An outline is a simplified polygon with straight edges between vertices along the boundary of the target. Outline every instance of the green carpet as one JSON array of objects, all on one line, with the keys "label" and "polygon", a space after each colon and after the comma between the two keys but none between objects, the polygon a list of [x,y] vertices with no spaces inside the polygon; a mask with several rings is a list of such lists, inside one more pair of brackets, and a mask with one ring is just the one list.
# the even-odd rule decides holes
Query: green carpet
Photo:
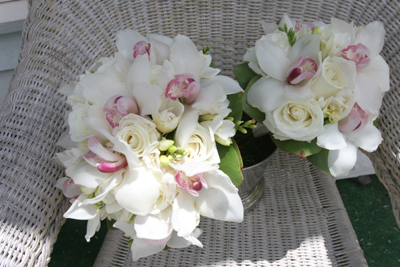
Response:
[{"label": "green carpet", "polygon": [[[397,226],[393,214],[388,193],[384,187],[379,181],[376,176],[371,176],[372,180],[371,184],[364,186],[356,183],[350,180],[341,180],[337,181],[337,185],[350,218],[368,263],[370,267],[386,267],[400,266],[400,230]],[[103,241],[107,230],[104,222],[99,232],[93,237],[89,243],[84,239],[86,231],[86,221],[67,220],[60,232],[51,257],[49,267],[61,267],[66,266],[83,267],[92,266]]]}]

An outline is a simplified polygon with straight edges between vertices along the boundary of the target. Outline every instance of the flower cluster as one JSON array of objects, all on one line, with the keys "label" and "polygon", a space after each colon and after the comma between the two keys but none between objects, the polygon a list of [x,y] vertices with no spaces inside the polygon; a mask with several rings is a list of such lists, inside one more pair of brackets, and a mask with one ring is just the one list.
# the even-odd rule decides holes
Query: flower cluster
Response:
[{"label": "flower cluster", "polygon": [[[358,147],[372,153],[382,141],[380,131],[372,124],[378,115],[384,92],[389,90],[389,66],[379,54],[383,48],[385,31],[381,22],[375,21],[364,27],[358,27],[333,17],[330,24],[319,22],[296,22],[284,15],[279,24],[271,23],[261,23],[266,34],[256,41],[255,47],[248,49],[243,58],[254,77],[247,94],[247,103],[263,113],[262,121],[277,141],[277,145],[285,146],[287,150],[303,157],[322,152],[318,161],[328,166],[325,170],[335,176],[346,175],[356,163]],[[305,147],[312,152],[308,153],[299,147]],[[237,74],[239,81],[241,74],[238,70]],[[321,162],[321,157],[326,157]]]},{"label": "flower cluster", "polygon": [[221,70],[210,67],[211,56],[198,50],[188,37],[178,35],[173,39],[163,36],[150,34],[145,37],[133,30],[125,30],[118,33],[116,39],[117,52],[113,57],[102,58],[93,64],[79,80],[63,87],[60,92],[68,96],[67,102],[73,107],[67,118],[69,131],[58,143],[68,150],[57,155],[66,168],[66,177],[59,180],[58,185],[71,200],[72,205],[63,217],[88,221],[86,240],[90,239],[99,228],[101,220],[107,219],[113,222],[113,227],[123,230],[130,238],[133,260],[156,253],[167,247],[179,248],[191,245],[203,246],[198,238],[201,233],[199,227],[200,215],[220,220],[239,222],[243,221],[243,206],[236,187],[228,176],[219,167],[221,159],[217,147],[217,141],[226,147],[231,145],[237,126],[228,116],[232,112],[227,95],[241,94],[242,90],[237,82],[227,76],[217,75]]}]

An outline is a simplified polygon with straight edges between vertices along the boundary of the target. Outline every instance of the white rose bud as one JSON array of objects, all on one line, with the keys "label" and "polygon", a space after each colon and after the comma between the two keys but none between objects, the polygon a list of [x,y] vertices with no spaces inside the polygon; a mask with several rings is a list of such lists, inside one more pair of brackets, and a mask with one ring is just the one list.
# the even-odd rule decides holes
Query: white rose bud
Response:
[{"label": "white rose bud", "polygon": [[157,113],[152,114],[153,121],[156,125],[158,130],[163,133],[165,134],[171,132],[176,129],[182,117],[183,111],[184,111],[184,107],[180,102],[176,101],[167,101],[167,104],[163,103],[160,108],[161,111],[155,112]]}]

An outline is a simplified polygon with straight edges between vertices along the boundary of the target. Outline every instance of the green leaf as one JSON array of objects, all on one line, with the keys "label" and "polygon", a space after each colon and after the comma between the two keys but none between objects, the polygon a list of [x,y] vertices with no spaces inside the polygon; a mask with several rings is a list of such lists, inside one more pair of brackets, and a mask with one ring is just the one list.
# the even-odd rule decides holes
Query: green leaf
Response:
[{"label": "green leaf", "polygon": [[316,138],[314,139],[310,142],[302,141],[288,140],[282,141],[274,138],[273,134],[271,132],[271,137],[276,146],[281,149],[292,154],[305,158],[318,153],[323,149],[316,144],[317,140]]},{"label": "green leaf", "polygon": [[248,84],[243,96],[243,102],[242,100],[243,108],[244,112],[245,112],[252,118],[259,122],[263,122],[265,119],[265,114],[258,109],[251,106],[247,101],[247,95],[251,87],[257,80],[261,78],[261,77],[262,76],[258,75],[253,78],[252,78]]},{"label": "green leaf", "polygon": [[322,149],[319,153],[312,155],[307,158],[312,164],[326,172],[331,175],[330,170],[329,172],[328,158],[329,150],[325,149]]},{"label": "green leaf", "polygon": [[210,67],[215,68],[217,68],[213,61],[211,61],[210,66]]},{"label": "green leaf", "polygon": [[236,143],[234,142],[229,146],[223,146],[217,143],[217,147],[218,151],[221,161],[219,165],[221,171],[222,171],[229,176],[233,184],[237,187],[243,182],[243,175],[240,169],[244,166]]},{"label": "green leaf", "polygon": [[236,66],[234,69],[234,72],[239,83],[242,88],[245,89],[252,78],[253,78],[258,75],[249,67],[247,62]]},{"label": "green leaf", "polygon": [[109,220],[107,217],[106,220],[107,228],[110,230],[114,230],[118,229],[114,227],[113,226],[116,221],[117,220]]},{"label": "green leaf", "polygon": [[234,121],[240,121],[242,117],[243,110],[242,109],[242,103],[243,93],[241,92],[237,92],[239,93],[227,95],[227,97],[230,102],[228,108],[229,108],[233,111],[227,116],[229,117],[233,117],[234,119]]}]

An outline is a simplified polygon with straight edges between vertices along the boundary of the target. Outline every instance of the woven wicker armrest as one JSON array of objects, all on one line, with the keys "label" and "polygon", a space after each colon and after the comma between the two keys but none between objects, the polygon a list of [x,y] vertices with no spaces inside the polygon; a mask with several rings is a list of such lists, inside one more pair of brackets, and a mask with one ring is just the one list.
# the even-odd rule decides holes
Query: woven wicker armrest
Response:
[{"label": "woven wicker armrest", "polygon": [[[143,33],[157,33],[173,37],[179,33],[189,36],[197,46],[211,45],[213,60],[223,74],[233,77],[233,67],[241,62],[246,49],[264,34],[259,21],[277,22],[285,12],[295,19],[328,21],[331,16],[365,25],[376,19],[384,22],[387,33],[386,43],[382,53],[391,68],[392,90],[385,98],[382,111],[381,124],[385,141],[381,149],[372,155],[378,172],[392,195],[396,216],[399,220],[399,203],[395,196],[399,196],[399,66],[399,23],[398,12],[400,4],[392,1],[371,3],[367,1],[269,1],[125,1],[38,0],[30,2],[30,10],[24,28],[19,63],[12,80],[10,90],[0,114],[0,153],[1,163],[0,198],[0,262],[2,266],[44,266],[48,264],[53,245],[63,222],[62,215],[69,206],[68,202],[54,186],[57,180],[64,175],[64,169],[56,164],[53,156],[62,149],[55,144],[65,129],[64,115],[69,109],[64,97],[56,91],[67,82],[79,79],[79,75],[90,65],[101,57],[114,55],[115,49],[115,34],[122,29],[131,28]],[[321,266],[338,265],[363,266],[365,262],[332,179],[322,175],[302,160],[282,153],[277,153],[274,159],[277,167],[268,171],[275,174],[267,183],[267,195],[255,212],[246,217],[245,222],[241,224],[224,223],[202,219],[204,250],[191,247],[184,252],[171,251],[143,260],[143,264],[164,265],[174,265],[181,255],[193,255],[185,258],[188,265],[250,265],[259,262],[267,265],[273,262],[277,265],[287,259],[296,259],[298,264],[313,264]],[[110,232],[109,236],[117,240],[123,252],[107,254],[103,250],[102,255],[120,258],[115,260],[115,265],[130,264],[129,251],[120,232]],[[112,264],[99,257],[97,263],[107,267]],[[208,238],[213,233],[223,239]],[[297,171],[293,166],[299,166],[302,172]]]}]

